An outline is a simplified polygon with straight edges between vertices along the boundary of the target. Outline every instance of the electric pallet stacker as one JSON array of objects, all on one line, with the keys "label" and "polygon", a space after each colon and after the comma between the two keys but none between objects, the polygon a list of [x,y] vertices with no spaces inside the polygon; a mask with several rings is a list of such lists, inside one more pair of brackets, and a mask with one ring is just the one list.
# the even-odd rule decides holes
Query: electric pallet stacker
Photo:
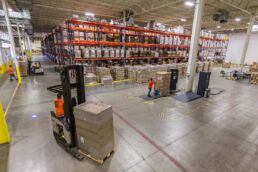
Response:
[{"label": "electric pallet stacker", "polygon": [[[86,101],[85,95],[84,80],[83,70],[83,66],[75,65],[63,66],[65,67],[60,68],[61,85],[57,85],[46,88],[50,91],[55,93],[59,93],[63,96],[64,102],[64,118],[62,119],[56,117],[55,112],[51,111],[51,116],[53,131],[54,136],[58,144],[60,144],[65,150],[76,158],[80,160],[84,158],[79,152],[77,144],[76,133],[75,119],[74,118],[73,107]],[[76,88],[76,95],[74,98],[72,95],[72,90]]]}]

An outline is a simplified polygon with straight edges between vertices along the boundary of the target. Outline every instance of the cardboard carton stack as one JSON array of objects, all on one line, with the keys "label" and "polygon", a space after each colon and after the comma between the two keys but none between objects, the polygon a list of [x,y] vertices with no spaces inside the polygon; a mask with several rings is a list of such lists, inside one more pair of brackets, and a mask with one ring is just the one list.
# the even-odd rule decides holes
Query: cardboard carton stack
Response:
[{"label": "cardboard carton stack", "polygon": [[160,96],[168,96],[170,93],[170,86],[171,72],[158,72],[157,74],[156,83],[157,81],[156,85],[156,89],[160,90],[159,91]]},{"label": "cardboard carton stack", "polygon": [[137,76],[136,73],[136,67],[134,66],[128,66],[128,70],[127,68],[128,72],[128,79],[133,79],[131,80],[136,81]]},{"label": "cardboard carton stack", "polygon": [[183,68],[183,63],[178,63],[177,66],[177,68],[179,72],[179,77],[182,77],[183,75],[184,70],[183,72],[184,69]]},{"label": "cardboard carton stack", "polygon": [[214,62],[209,62],[209,63],[208,71],[211,72],[212,72],[212,70],[214,66]]},{"label": "cardboard carton stack", "polygon": [[113,67],[111,67],[111,74],[113,78],[113,80],[123,80],[125,77],[125,71],[123,67],[115,66]]},{"label": "cardboard carton stack", "polygon": [[26,61],[19,61],[18,64],[19,62],[20,74],[22,77],[23,77],[28,75],[27,70],[28,72],[27,67],[28,66]]},{"label": "cardboard carton stack", "polygon": [[102,67],[98,67],[96,70],[98,82],[101,82],[102,78],[106,76],[111,76],[110,72],[110,68]]},{"label": "cardboard carton stack", "polygon": [[97,78],[95,74],[91,73],[87,73],[84,78],[84,80],[85,84],[89,84],[96,83],[97,82]]},{"label": "cardboard carton stack", "polygon": [[231,63],[230,62],[228,63],[224,63],[222,64],[222,68],[230,68],[231,67]]},{"label": "cardboard carton stack", "polygon": [[113,117],[112,106],[101,103],[93,102],[89,102],[79,105],[74,108],[74,114],[76,127],[76,131],[79,149],[87,154],[88,154],[98,160],[104,160],[110,152],[111,153],[114,149],[114,136],[113,121]]},{"label": "cardboard carton stack", "polygon": [[198,72],[202,72],[204,68],[204,63],[202,62],[197,62],[196,69],[197,74]]},{"label": "cardboard carton stack", "polygon": [[251,66],[250,64],[250,69],[249,67],[250,72],[258,72],[258,65],[255,61]]},{"label": "cardboard carton stack", "polygon": [[138,68],[137,66],[136,78],[137,76],[136,81],[138,83],[147,83],[150,77],[149,72],[149,71],[148,67],[144,66],[139,66]]},{"label": "cardboard carton stack", "polygon": [[208,72],[209,70],[209,62],[204,62],[204,66],[203,71]]},{"label": "cardboard carton stack", "polygon": [[105,85],[109,85],[113,83],[113,78],[110,76],[103,76],[101,79],[101,84]]}]

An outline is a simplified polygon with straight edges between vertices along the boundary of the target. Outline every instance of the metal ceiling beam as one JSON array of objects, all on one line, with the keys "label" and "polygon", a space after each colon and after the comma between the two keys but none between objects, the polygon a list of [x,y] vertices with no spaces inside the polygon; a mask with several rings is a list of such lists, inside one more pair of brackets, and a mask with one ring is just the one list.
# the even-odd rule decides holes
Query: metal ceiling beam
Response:
[{"label": "metal ceiling beam", "polygon": [[252,16],[253,14],[247,10],[233,4],[225,1],[226,0],[218,0],[221,2],[227,5],[242,11],[243,12]]}]

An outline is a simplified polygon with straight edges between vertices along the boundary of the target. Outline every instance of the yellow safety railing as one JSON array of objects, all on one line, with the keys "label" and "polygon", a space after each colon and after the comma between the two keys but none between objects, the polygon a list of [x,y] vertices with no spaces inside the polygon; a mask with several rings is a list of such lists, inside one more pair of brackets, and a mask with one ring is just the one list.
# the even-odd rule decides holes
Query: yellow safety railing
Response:
[{"label": "yellow safety railing", "polygon": [[1,101],[0,102],[0,144],[9,143],[10,141],[10,136],[7,125],[4,113],[3,108]]}]

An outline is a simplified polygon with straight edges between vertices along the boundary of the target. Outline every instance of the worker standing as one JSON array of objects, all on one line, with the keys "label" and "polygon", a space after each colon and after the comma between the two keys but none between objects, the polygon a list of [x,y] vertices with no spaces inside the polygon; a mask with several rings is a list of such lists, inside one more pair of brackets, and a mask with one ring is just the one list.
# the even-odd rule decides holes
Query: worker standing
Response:
[{"label": "worker standing", "polygon": [[11,80],[12,82],[14,77],[17,81],[17,78],[14,73],[14,69],[13,69],[12,65],[9,65],[8,70],[10,78],[10,82]]},{"label": "worker standing", "polygon": [[56,117],[62,119],[64,116],[64,102],[62,98],[62,96],[59,92],[57,95],[57,97],[54,102],[55,103]]},{"label": "worker standing", "polygon": [[153,79],[151,77],[148,82],[148,89],[149,89],[148,93],[148,97],[151,97],[151,93],[153,85]]}]

